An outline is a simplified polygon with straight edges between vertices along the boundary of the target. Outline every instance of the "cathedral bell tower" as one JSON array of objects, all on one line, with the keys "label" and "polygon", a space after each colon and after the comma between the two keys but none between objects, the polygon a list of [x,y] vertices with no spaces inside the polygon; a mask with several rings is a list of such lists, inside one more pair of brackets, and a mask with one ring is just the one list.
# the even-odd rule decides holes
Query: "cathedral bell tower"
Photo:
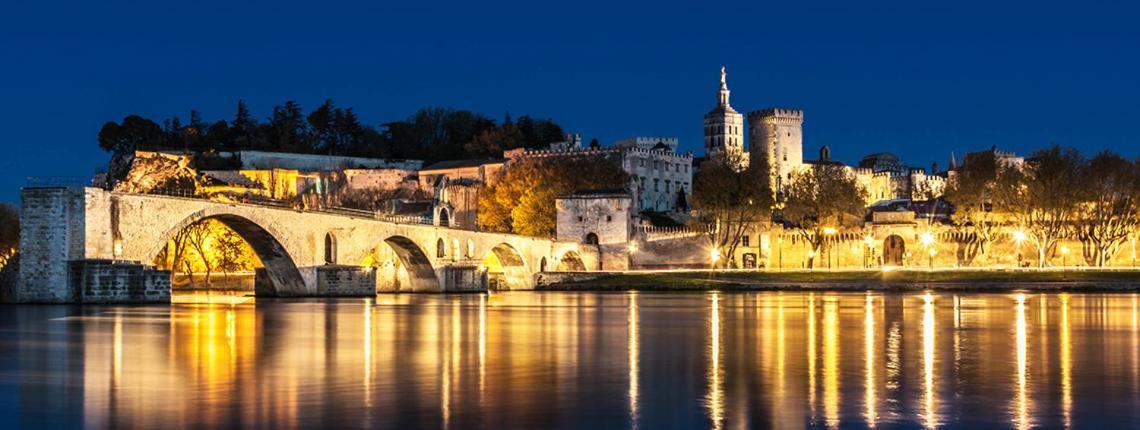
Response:
[{"label": "cathedral bell tower", "polygon": [[718,94],[718,105],[704,116],[704,139],[706,156],[711,157],[723,153],[731,154],[739,164],[738,168],[742,169],[748,165],[748,151],[744,149],[743,128],[743,115],[734,110],[729,102],[730,91],[727,86],[725,68],[721,67],[720,87]]}]

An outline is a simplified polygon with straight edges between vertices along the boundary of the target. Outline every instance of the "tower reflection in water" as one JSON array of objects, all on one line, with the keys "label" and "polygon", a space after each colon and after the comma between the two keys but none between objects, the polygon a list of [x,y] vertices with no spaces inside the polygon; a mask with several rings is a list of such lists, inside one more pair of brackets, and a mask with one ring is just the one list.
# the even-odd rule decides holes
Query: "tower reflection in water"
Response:
[{"label": "tower reflection in water", "polygon": [[231,302],[153,306],[15,307],[0,323],[0,331],[11,334],[0,383],[19,399],[19,410],[8,409],[21,425],[153,427],[266,426],[375,426],[401,428],[696,427],[940,427],[948,425],[1025,428],[1038,427],[1083,428],[1140,421],[1140,305],[1136,295],[1038,294],[718,293],[701,294],[603,294],[507,293],[493,295],[395,295],[343,300]]}]

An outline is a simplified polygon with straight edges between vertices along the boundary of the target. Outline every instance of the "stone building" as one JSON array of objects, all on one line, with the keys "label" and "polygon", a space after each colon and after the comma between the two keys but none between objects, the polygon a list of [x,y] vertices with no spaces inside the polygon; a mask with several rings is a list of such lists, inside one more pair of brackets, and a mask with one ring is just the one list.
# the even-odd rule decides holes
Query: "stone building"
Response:
[{"label": "stone building", "polygon": [[496,180],[508,161],[504,158],[493,158],[489,159],[457,160],[439,162],[428,166],[418,172],[420,188],[432,194],[432,218],[435,225],[471,230],[477,229],[478,195],[481,186]]},{"label": "stone building", "polygon": [[803,111],[795,109],[769,108],[748,113],[750,133],[751,154],[753,160],[768,159],[771,171],[773,188],[778,192],[791,177],[791,174],[803,164]]},{"label": "stone building", "polygon": [[588,270],[623,270],[629,267],[629,246],[633,231],[632,214],[633,208],[631,195],[621,188],[607,190],[582,190],[570,195],[562,196],[556,199],[556,240],[562,242],[575,242],[580,244],[578,252],[585,260],[597,262],[598,267],[587,267]]},{"label": "stone building", "polygon": [[730,92],[727,86],[725,68],[722,66],[721,73],[720,88],[718,94],[718,105],[704,116],[704,144],[706,156],[714,156],[723,152],[738,155],[742,163],[741,169],[748,164],[748,153],[745,149],[743,125],[743,116],[730,105],[729,98]]},{"label": "stone building", "polygon": [[674,150],[677,142],[676,138],[662,138],[636,137],[621,141],[621,146],[617,145],[608,148],[560,150],[519,150],[508,151],[504,156],[511,159],[574,156],[594,156],[615,160],[630,177],[629,189],[637,211],[672,212],[686,212],[691,199],[693,153],[679,153]]}]

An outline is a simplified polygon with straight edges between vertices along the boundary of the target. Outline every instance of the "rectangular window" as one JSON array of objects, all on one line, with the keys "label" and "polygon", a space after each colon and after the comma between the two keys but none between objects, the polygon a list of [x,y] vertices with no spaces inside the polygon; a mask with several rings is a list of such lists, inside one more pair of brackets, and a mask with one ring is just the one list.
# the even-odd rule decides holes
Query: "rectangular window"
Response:
[{"label": "rectangular window", "polygon": [[742,245],[746,247],[750,246],[750,235],[749,237],[746,233],[743,237],[742,235]]},{"label": "rectangular window", "polygon": [[667,193],[671,191],[671,185],[670,181],[665,181],[665,190]]},{"label": "rectangular window", "polygon": [[655,178],[654,181],[654,191],[659,191],[659,180]]},{"label": "rectangular window", "polygon": [[645,161],[644,159],[640,159],[639,161],[639,165],[640,167],[644,167],[645,163]]}]

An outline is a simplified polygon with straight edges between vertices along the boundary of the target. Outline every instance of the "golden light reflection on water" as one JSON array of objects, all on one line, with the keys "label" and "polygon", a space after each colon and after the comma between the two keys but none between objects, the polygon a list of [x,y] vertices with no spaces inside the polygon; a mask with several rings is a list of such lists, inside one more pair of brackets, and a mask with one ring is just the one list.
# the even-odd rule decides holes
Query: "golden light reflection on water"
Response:
[{"label": "golden light reflection on water", "polygon": [[629,413],[632,428],[638,428],[638,422],[639,411],[638,406],[639,394],[639,365],[640,357],[638,308],[637,297],[637,292],[631,292],[629,295],[629,303],[627,313],[627,352]]},{"label": "golden light reflection on water", "polygon": [[1069,317],[1069,295],[1063,292],[1060,297],[1061,303],[1060,328],[1060,361],[1061,383],[1062,412],[1064,419],[1064,424],[1065,428],[1072,428],[1072,361],[1071,328]]},{"label": "golden light reflection on water", "polygon": [[1029,429],[1031,425],[1029,414],[1029,401],[1027,366],[1028,337],[1026,320],[1025,299],[1024,294],[1017,294],[1016,299],[1016,332],[1015,336],[1016,348],[1016,382],[1017,386],[1016,403],[1016,415],[1013,424],[1019,429]]},{"label": "golden light reflection on water", "polygon": [[[333,301],[270,301],[176,305],[171,307],[95,307],[47,320],[30,317],[17,360],[27,376],[20,384],[46,384],[46,375],[76,371],[67,386],[81,383],[79,426],[160,428],[174,421],[189,427],[247,426],[257,421],[268,427],[358,426],[451,428],[664,427],[677,423],[718,428],[777,427],[949,427],[964,420],[981,427],[1101,428],[1100,417],[1134,420],[1140,355],[1140,301],[1137,295],[1046,294],[1042,296],[897,294],[785,293],[712,293],[705,295],[636,293],[587,295],[514,293],[440,296],[407,295]],[[36,404],[35,388],[22,387],[22,405]],[[42,397],[66,405],[68,395],[50,392]],[[43,308],[14,308],[17,313],[43,312]],[[3,325],[4,333],[23,333]]]},{"label": "golden light reflection on water", "polygon": [[923,319],[922,323],[923,359],[923,413],[924,423],[927,428],[934,428],[938,426],[935,379],[934,368],[936,350],[935,345],[935,315],[934,298],[929,292],[923,296]]},{"label": "golden light reflection on water", "polygon": [[864,401],[865,405],[864,418],[870,427],[875,427],[877,419],[876,406],[876,393],[875,370],[877,366],[875,359],[875,327],[874,300],[871,295],[867,295],[865,299],[864,312],[864,351],[865,365],[864,372],[865,376],[864,383]]},{"label": "golden light reflection on water", "polygon": [[708,352],[709,358],[707,403],[711,422],[714,429],[722,429],[724,417],[724,393],[721,364],[721,339],[720,302],[720,293],[712,292],[710,303],[711,308],[709,320],[709,341]]},{"label": "golden light reflection on water", "polygon": [[822,347],[823,357],[823,375],[824,393],[823,398],[824,414],[828,427],[834,428],[839,426],[840,385],[839,380],[839,308],[838,297],[824,297],[823,332],[823,343]]}]

